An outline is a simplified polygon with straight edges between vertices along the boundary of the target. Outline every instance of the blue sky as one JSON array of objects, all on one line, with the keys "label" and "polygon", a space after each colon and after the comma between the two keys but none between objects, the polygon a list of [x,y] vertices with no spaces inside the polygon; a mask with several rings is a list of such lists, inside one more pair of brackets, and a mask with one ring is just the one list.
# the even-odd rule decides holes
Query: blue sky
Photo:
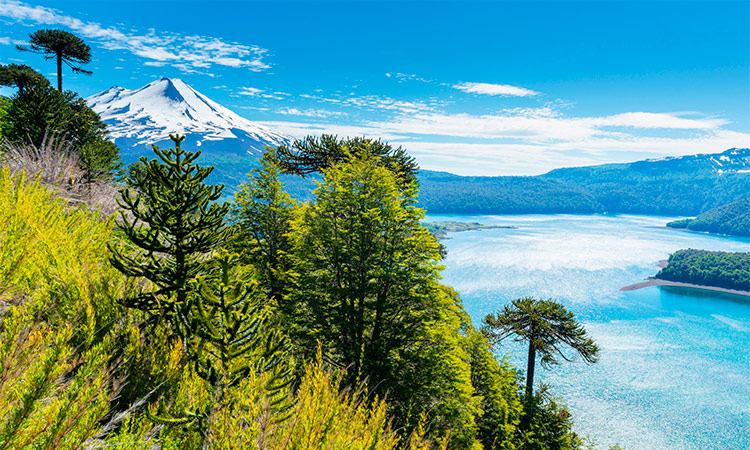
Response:
[{"label": "blue sky", "polygon": [[95,72],[89,77],[64,73],[64,85],[86,97],[114,85],[134,89],[162,76],[181,78],[196,89],[250,119],[298,137],[322,132],[380,137],[408,149],[424,168],[471,175],[538,174],[556,167],[630,161],[648,157],[719,152],[731,147],[750,147],[750,2],[692,1],[405,2],[229,1],[30,1],[0,0],[0,63],[24,62],[55,79],[54,64],[36,55],[16,51],[13,44],[25,42],[30,31],[43,27],[66,28],[91,44],[94,60],[87,68]]}]

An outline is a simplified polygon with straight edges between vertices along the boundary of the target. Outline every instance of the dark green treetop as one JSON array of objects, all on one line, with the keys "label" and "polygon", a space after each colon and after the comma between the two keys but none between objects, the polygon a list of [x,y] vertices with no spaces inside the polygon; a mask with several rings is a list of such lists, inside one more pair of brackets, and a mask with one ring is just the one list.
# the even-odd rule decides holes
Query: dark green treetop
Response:
[{"label": "dark green treetop", "polygon": [[212,203],[220,198],[223,185],[209,186],[203,182],[213,169],[198,166],[195,162],[201,152],[184,151],[181,146],[184,136],[170,135],[176,148],[162,149],[152,146],[158,160],[142,157],[139,163],[140,170],[129,171],[126,188],[122,189],[118,203],[122,208],[120,229],[129,243],[112,247],[111,263],[126,275],[146,278],[156,286],[154,290],[123,299],[124,305],[150,312],[154,321],[164,316],[172,327],[172,332],[181,337],[191,325],[188,297],[190,288],[188,284],[206,269],[211,251],[219,247],[227,238],[228,230],[223,221],[230,206]]},{"label": "dark green treetop", "polygon": [[308,136],[301,140],[296,140],[291,147],[281,146],[276,149],[276,157],[280,166],[285,173],[294,174],[303,176],[321,171],[337,163],[343,162],[355,157],[362,157],[367,156],[377,158],[380,165],[385,166],[397,174],[402,184],[407,185],[416,179],[419,168],[414,158],[410,157],[402,147],[394,148],[386,142],[363,137],[345,138],[340,139],[334,135],[324,134],[320,137]]},{"label": "dark green treetop", "polygon": [[63,30],[55,29],[41,29],[30,34],[30,45],[17,45],[18,50],[31,52],[43,55],[46,60],[55,59],[57,64],[58,91],[62,92],[62,63],[67,64],[74,72],[89,75],[93,72],[81,68],[79,64],[88,64],[91,60],[91,49],[82,39],[71,33]]},{"label": "dark green treetop", "polygon": [[43,75],[27,65],[19,64],[9,64],[5,65],[0,65],[0,86],[10,86],[18,88],[21,92],[26,90],[29,87],[40,85],[48,86],[49,82]]}]

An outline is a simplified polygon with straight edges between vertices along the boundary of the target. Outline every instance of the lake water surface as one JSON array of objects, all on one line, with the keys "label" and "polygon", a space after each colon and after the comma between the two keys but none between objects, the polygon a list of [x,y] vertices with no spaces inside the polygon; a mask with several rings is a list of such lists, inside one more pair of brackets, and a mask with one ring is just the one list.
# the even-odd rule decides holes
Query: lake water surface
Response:
[{"label": "lake water surface", "polygon": [[[618,289],[656,274],[656,262],[683,248],[750,252],[750,241],[668,229],[663,225],[674,218],[648,216],[570,215],[470,216],[429,215],[425,221],[452,220],[514,226],[518,229],[492,229],[453,233],[443,242],[448,251],[443,281],[457,289],[477,326],[486,314],[496,311],[512,299],[524,296],[557,299],[576,314],[602,349],[600,362],[590,367],[578,360],[547,371],[540,368],[536,379],[550,384],[555,394],[562,395],[573,414],[578,432],[596,440],[604,449],[617,442],[628,450],[750,449],[750,301],[745,297],[688,289],[653,287],[624,293]],[[498,350],[500,355],[508,354],[516,367],[525,367],[525,350],[512,344]]]}]

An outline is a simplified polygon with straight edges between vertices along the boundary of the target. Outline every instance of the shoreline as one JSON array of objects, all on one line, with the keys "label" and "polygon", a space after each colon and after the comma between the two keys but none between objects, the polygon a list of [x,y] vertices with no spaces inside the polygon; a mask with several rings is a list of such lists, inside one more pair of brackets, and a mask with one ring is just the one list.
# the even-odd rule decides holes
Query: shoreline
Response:
[{"label": "shoreline", "polygon": [[750,291],[744,291],[718,287],[714,286],[698,285],[689,283],[677,282],[649,277],[647,280],[622,287],[620,291],[627,292],[653,286],[681,287],[719,292],[745,296],[750,296]]}]

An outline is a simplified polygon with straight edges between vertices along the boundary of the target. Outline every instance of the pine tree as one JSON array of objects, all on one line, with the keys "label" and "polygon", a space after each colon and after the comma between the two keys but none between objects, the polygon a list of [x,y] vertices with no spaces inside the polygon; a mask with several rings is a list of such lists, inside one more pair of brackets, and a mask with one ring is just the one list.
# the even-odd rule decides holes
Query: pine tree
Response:
[{"label": "pine tree", "polygon": [[184,339],[191,326],[189,296],[190,282],[207,269],[210,253],[225,242],[228,232],[223,220],[230,206],[212,203],[220,198],[224,185],[209,186],[203,182],[214,169],[201,167],[194,163],[201,153],[182,150],[180,145],[186,136],[170,135],[176,147],[165,150],[153,145],[153,149],[159,160],[142,157],[139,163],[140,170],[129,171],[128,186],[120,191],[119,204],[122,208],[120,230],[130,243],[111,247],[113,265],[125,275],[146,278],[156,287],[152,290],[122,300],[126,306],[150,312],[152,321],[166,319],[173,333]]},{"label": "pine tree", "polygon": [[169,411],[161,405],[153,405],[147,412],[150,418],[157,423],[179,425],[196,431],[202,435],[203,449],[209,449],[213,421],[237,400],[235,389],[248,377],[266,374],[265,391],[268,395],[272,411],[277,413],[289,406],[284,391],[292,380],[287,355],[290,346],[288,338],[278,331],[273,313],[272,305],[268,302],[264,291],[249,269],[241,265],[237,255],[224,251],[214,261],[217,270],[198,276],[192,283],[190,313],[193,317],[192,344],[188,347],[194,372],[206,382],[210,393],[210,402],[197,402],[189,408],[176,411]]}]

